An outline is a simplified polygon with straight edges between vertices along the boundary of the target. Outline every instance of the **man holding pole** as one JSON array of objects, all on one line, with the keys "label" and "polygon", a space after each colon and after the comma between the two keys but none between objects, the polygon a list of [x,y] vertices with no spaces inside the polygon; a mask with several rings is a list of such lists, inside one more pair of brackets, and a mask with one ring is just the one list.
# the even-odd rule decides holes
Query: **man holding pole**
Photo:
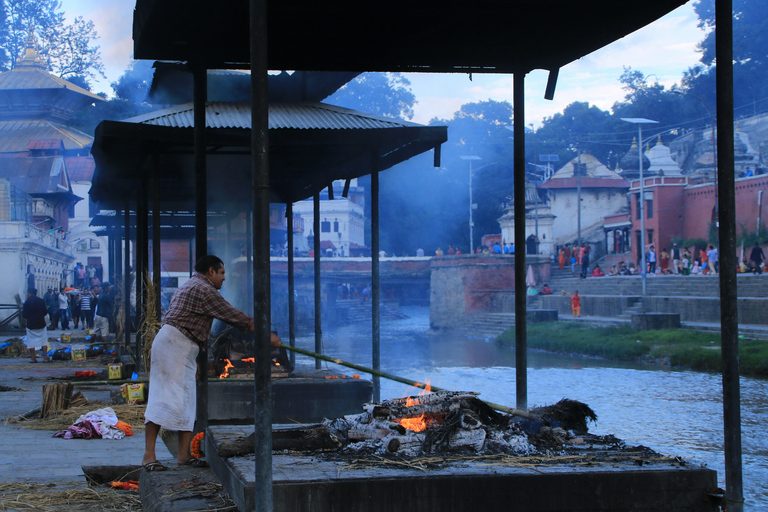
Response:
[{"label": "man holding pole", "polygon": [[[141,464],[148,471],[161,471],[167,468],[156,459],[155,447],[160,428],[178,431],[178,451],[177,462],[181,465],[195,467],[207,467],[207,463],[192,456],[190,447],[196,414],[196,399],[197,355],[200,350],[205,351],[214,317],[249,333],[255,329],[253,319],[231,306],[219,293],[226,276],[223,261],[214,255],[205,255],[195,265],[195,275],[174,293],[160,330],[152,342],[148,403],[145,414],[145,450]],[[272,347],[280,346],[280,340],[273,336]]]}]

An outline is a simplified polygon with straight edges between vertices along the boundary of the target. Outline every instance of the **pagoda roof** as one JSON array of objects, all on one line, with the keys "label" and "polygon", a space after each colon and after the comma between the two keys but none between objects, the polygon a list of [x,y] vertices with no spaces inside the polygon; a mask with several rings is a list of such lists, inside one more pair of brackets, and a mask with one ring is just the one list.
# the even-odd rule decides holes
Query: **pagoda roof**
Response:
[{"label": "pagoda roof", "polygon": [[65,119],[71,116],[78,108],[105,99],[89,91],[49,72],[45,61],[38,51],[36,38],[33,32],[30,32],[23,55],[18,59],[13,69],[0,74],[0,119],[21,118],[57,117]]},{"label": "pagoda roof", "polygon": [[30,140],[58,139],[62,140],[65,150],[73,150],[89,148],[94,138],[84,133],[51,120],[41,119],[26,120],[22,119],[2,120],[0,115],[0,153],[12,153],[27,152]]}]

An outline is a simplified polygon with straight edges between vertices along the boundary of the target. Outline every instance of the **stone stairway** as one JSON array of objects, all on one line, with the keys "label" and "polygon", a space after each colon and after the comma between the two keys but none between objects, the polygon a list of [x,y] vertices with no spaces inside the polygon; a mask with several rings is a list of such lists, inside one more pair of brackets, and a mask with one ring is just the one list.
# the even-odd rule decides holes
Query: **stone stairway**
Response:
[{"label": "stone stairway", "polygon": [[507,329],[514,327],[515,317],[514,313],[484,313],[475,317],[471,323],[462,326],[451,331],[453,333],[473,338],[483,339],[490,342]]},{"label": "stone stairway", "polygon": [[633,314],[638,314],[644,311],[642,298],[638,298],[636,302],[624,310],[622,314],[618,315],[617,318],[630,322]]},{"label": "stone stairway", "polygon": [[[369,300],[365,302],[358,300],[337,300],[336,307],[340,312],[340,318],[344,318],[346,323],[355,323],[370,322],[372,318],[372,302]],[[381,313],[381,319],[401,319],[409,317],[395,306],[382,301],[380,305]]]}]

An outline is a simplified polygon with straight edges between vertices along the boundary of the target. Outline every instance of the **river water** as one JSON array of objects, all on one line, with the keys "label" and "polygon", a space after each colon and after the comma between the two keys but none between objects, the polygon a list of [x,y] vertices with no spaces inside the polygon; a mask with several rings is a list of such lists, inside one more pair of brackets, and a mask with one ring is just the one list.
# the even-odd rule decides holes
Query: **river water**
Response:
[{"label": "river water", "polygon": [[[594,359],[530,352],[528,356],[528,407],[552,404],[565,397],[587,403],[597,413],[598,421],[589,425],[590,432],[597,434],[612,434],[632,445],[645,445],[663,454],[683,457],[718,471],[718,486],[725,488],[723,443],[722,388],[721,375],[671,369],[667,367],[620,363]],[[435,386],[447,389],[479,392],[481,399],[515,408],[514,348],[500,347],[491,340],[475,338],[428,334],[429,318],[428,307],[402,308],[409,318],[398,320],[382,320],[381,337],[381,369],[386,372],[423,382],[427,379]],[[768,437],[764,432],[768,423],[768,381],[749,378],[741,378],[742,454],[745,510],[768,511]],[[365,366],[371,366],[371,329],[369,323],[324,330],[323,337],[323,353]],[[382,378],[381,399],[394,398],[419,393],[418,389]],[[314,350],[314,336],[297,338],[298,347]],[[328,363],[328,368],[350,376],[355,372],[348,368]],[[300,354],[297,365],[314,365]]]}]

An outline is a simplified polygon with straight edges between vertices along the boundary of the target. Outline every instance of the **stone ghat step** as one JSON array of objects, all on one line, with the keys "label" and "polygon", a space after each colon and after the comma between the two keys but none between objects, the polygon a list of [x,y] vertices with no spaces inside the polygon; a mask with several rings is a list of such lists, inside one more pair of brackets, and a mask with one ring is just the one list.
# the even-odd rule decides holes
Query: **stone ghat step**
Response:
[{"label": "stone ghat step", "polygon": [[[641,295],[642,283],[640,279],[635,277],[607,277],[591,278],[585,280],[576,278],[550,279],[547,283],[555,293],[564,290],[571,292],[577,288],[581,294]],[[647,295],[696,296],[719,296],[719,281],[714,278],[698,277],[686,277],[657,276],[646,279]],[[766,298],[765,288],[768,283],[757,276],[754,280],[741,278],[737,281],[738,285],[737,293],[739,297],[747,297]]]}]

